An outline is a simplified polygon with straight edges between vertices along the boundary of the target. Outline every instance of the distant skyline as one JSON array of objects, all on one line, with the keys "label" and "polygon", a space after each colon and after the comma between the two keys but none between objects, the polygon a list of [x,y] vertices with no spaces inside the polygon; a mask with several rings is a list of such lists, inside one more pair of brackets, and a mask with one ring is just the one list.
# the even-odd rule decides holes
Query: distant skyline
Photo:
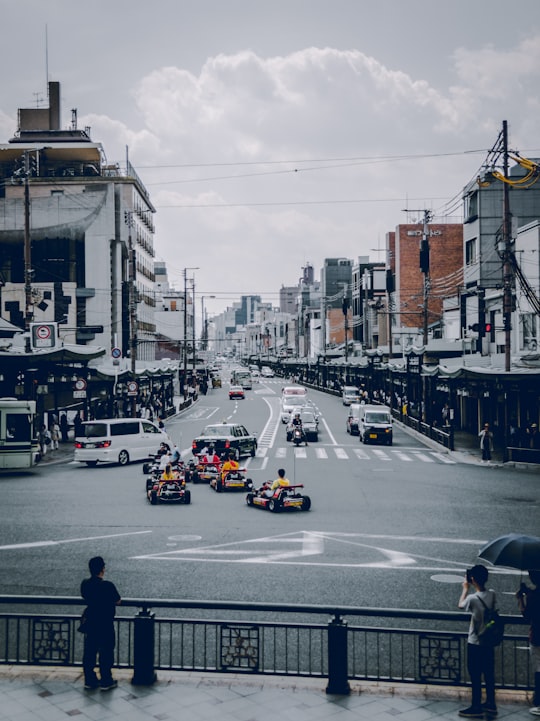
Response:
[{"label": "distant skyline", "polygon": [[477,174],[505,119],[509,121],[510,147],[529,157],[540,157],[540,3],[536,0],[518,0],[511,7],[501,0],[455,0],[450,4],[428,0],[272,0],[157,0],[150,6],[140,0],[95,0],[90,5],[59,0],[0,0],[4,30],[2,86],[0,105],[0,142],[6,143],[17,129],[17,109],[46,101],[46,78],[62,83],[62,124],[70,125],[72,108],[77,108],[79,127],[90,126],[93,141],[102,143],[109,161],[125,164],[126,148],[156,207],[156,258],[166,262],[170,281],[181,289],[183,267],[194,267],[198,308],[202,293],[209,315],[220,312],[244,295],[254,294],[278,307],[280,287],[296,284],[306,264],[313,264],[317,280],[325,257],[384,259],[385,234],[413,218],[403,208],[433,209],[435,222],[461,222],[461,190]]}]

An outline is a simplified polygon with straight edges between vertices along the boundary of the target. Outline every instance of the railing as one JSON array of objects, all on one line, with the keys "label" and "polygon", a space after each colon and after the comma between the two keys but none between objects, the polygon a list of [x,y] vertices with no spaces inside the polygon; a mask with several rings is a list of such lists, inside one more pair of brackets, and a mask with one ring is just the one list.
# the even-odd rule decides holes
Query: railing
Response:
[{"label": "railing", "polygon": [[[134,669],[133,684],[153,684],[156,669],[320,677],[328,679],[327,693],[348,694],[350,679],[407,683],[467,685],[466,650],[468,615],[463,613],[408,610],[228,602],[126,599],[120,608],[139,613],[116,618],[115,666]],[[0,596],[0,604],[10,609],[0,614],[0,664],[79,666],[82,660],[83,638],[77,631],[79,615],[58,612],[61,608],[82,607],[80,599],[69,597]],[[532,688],[532,671],[523,618],[505,615],[506,631],[503,643],[496,651],[496,683],[499,688],[526,690]],[[229,611],[228,619],[216,619],[214,611]],[[23,605],[32,610],[15,614],[12,608]],[[361,619],[361,625],[349,625],[346,619]],[[160,609],[162,614],[158,619],[151,609]],[[196,612],[192,618],[186,618],[187,609]],[[45,607],[53,607],[55,613],[45,613]],[[460,630],[452,630],[458,623]]]},{"label": "railing", "polygon": [[507,447],[507,459],[508,461],[529,463],[540,464],[540,449],[536,449],[515,447]]}]

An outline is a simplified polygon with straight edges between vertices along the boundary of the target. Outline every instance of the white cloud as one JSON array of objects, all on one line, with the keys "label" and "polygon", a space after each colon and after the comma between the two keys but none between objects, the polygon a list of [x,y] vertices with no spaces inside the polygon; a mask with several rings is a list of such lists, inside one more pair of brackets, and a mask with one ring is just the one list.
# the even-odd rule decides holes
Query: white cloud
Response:
[{"label": "white cloud", "polygon": [[[470,180],[483,158],[479,156],[443,157],[450,153],[491,147],[506,116],[521,143],[536,142],[538,102],[532,90],[540,80],[540,37],[530,37],[513,50],[499,52],[492,47],[454,52],[455,83],[449,88],[433,87],[426,80],[389,67],[359,51],[311,47],[288,54],[264,58],[251,51],[209,57],[197,73],[169,65],[146,74],[133,91],[140,117],[140,130],[104,116],[87,116],[83,122],[92,125],[92,136],[103,142],[108,155],[121,160],[125,144],[158,209],[156,245],[159,253],[177,274],[182,267],[197,266],[198,286],[201,293],[258,292],[272,290],[296,281],[304,264],[313,262],[317,276],[324,257],[368,255],[383,242],[385,234],[406,218],[401,211],[410,200],[414,207],[440,208]],[[423,154],[441,155],[433,159],[387,160],[377,156],[413,156]],[[323,159],[362,157],[372,161],[328,162]],[[329,203],[325,201],[372,200],[364,203]]]}]

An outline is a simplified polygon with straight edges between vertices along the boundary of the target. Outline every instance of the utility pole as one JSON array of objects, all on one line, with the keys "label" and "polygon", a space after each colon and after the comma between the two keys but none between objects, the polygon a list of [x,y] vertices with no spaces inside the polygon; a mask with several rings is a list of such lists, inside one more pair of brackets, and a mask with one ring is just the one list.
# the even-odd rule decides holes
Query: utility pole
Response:
[{"label": "utility pole", "polygon": [[420,245],[420,269],[424,276],[423,281],[423,345],[426,347],[428,343],[428,326],[429,308],[430,274],[429,239],[430,235],[429,230],[429,223],[432,218],[432,212],[426,209],[422,210],[415,210],[405,209],[404,212],[423,213],[423,222],[422,239]]},{"label": "utility pole", "polygon": [[[505,333],[505,372],[510,372],[511,366],[511,326],[512,306],[513,284],[513,269],[511,261],[512,252],[511,243],[511,218],[509,196],[509,186],[507,182],[503,182],[503,222],[502,226],[503,238],[503,325]],[[503,153],[503,173],[505,178],[508,178],[508,132],[507,121],[504,119],[502,131]]]},{"label": "utility pole", "polygon": [[24,276],[25,298],[25,329],[26,333],[25,348],[25,352],[31,352],[30,325],[33,319],[32,282],[31,243],[30,232],[30,203],[29,180],[30,167],[29,166],[29,151],[25,149],[24,154]]},{"label": "utility pole", "polygon": [[[136,275],[136,253],[133,244],[132,236],[133,218],[133,211],[125,211],[124,216],[125,222],[128,227],[128,295],[130,338],[130,348],[131,370],[132,381],[136,381],[136,368],[138,337],[138,333]],[[136,396],[134,396],[132,406],[132,417],[136,417]]]}]

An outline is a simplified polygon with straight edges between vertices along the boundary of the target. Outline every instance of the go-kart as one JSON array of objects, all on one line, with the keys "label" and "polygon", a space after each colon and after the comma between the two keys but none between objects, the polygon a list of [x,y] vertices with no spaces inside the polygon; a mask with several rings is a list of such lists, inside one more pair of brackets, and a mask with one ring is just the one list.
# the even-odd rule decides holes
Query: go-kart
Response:
[{"label": "go-kart", "polygon": [[190,504],[191,499],[191,495],[190,491],[185,489],[185,483],[181,480],[164,480],[158,479],[147,492],[148,499],[153,506],[159,503],[179,503]]},{"label": "go-kart", "polygon": [[211,462],[213,463],[205,463],[199,460],[198,462],[194,463],[189,475],[189,479],[195,484],[200,483],[210,483],[221,476],[221,463]]},{"label": "go-kart", "polygon": [[[161,468],[159,462],[152,464],[148,471],[146,481],[146,491],[150,490],[156,481],[160,479],[163,472],[163,468]],[[184,465],[182,461],[180,461],[176,464],[172,463],[171,466],[176,478],[183,482],[186,482],[186,473]]]},{"label": "go-kart", "polygon": [[246,497],[246,503],[250,506],[256,506],[267,509],[273,512],[279,512],[286,509],[293,508],[298,510],[309,511],[311,507],[311,500],[309,496],[303,494],[299,489],[303,489],[303,484],[299,484],[279,487],[271,494],[270,488],[271,482],[268,482],[255,491],[249,492]]},{"label": "go-kart", "polygon": [[223,479],[220,473],[210,480],[210,487],[219,492],[226,490],[244,490],[251,491],[253,488],[253,481],[245,476],[246,469],[238,469],[238,470],[228,472]]}]

